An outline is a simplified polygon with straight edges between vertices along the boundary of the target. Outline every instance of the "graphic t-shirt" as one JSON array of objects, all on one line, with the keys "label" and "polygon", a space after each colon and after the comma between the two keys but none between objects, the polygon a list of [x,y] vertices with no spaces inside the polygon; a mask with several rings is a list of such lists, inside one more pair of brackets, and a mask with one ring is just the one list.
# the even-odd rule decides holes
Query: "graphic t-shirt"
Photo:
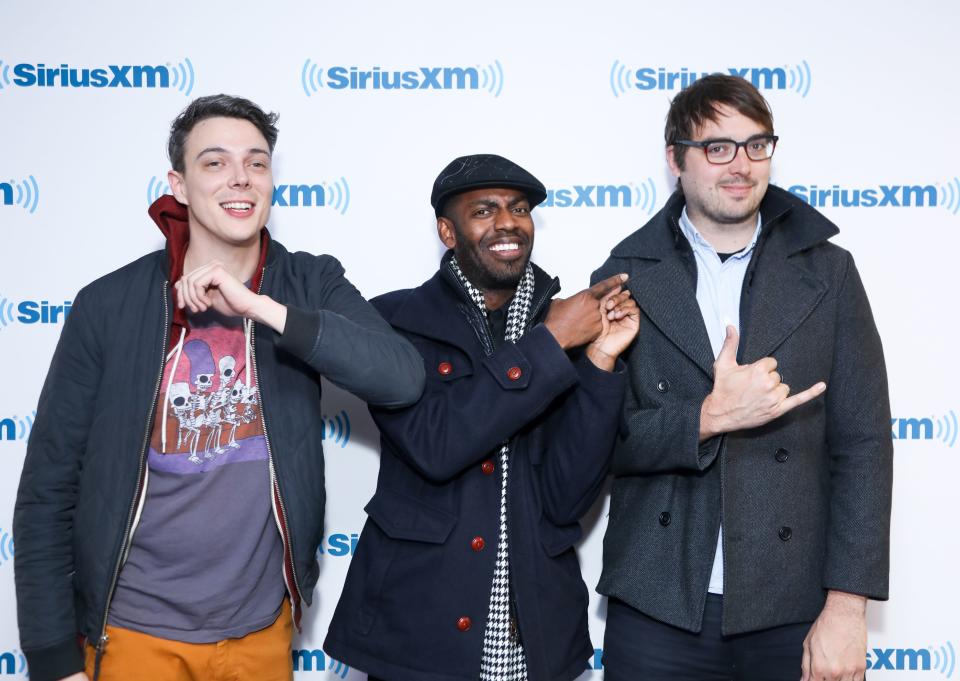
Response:
[{"label": "graphic t-shirt", "polygon": [[268,456],[258,390],[252,366],[247,364],[250,351],[243,320],[209,311],[190,317],[191,334],[168,355],[157,404],[148,456],[148,472],[143,507],[107,618],[110,624],[174,640],[203,643],[238,637],[270,625],[277,618],[284,595],[282,541],[272,513]]}]

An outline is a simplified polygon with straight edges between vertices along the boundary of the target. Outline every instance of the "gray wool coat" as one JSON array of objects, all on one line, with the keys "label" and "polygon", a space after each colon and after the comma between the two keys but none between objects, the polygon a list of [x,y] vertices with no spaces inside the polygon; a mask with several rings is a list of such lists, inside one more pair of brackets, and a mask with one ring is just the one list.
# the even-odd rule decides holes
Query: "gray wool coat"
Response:
[{"label": "gray wool coat", "polygon": [[743,283],[739,361],[742,365],[772,355],[784,380],[796,392],[824,379],[827,393],[762,427],[730,433],[698,444],[700,408],[712,385],[714,357],[696,297],[696,267],[691,250],[678,225],[684,197],[678,191],[648,224],[617,245],[592,280],[627,271],[628,285],[642,312],[640,333],[625,357],[629,374],[623,425],[611,468],[614,477],[599,592],[621,600],[653,618],[690,631],[699,631],[720,526],[723,522],[724,576],[723,633],[728,635],[817,618],[829,588],[887,599],[892,472],[889,397],[881,344],[863,286],[850,254],[827,241],[839,230],[821,214],[787,192],[771,185],[761,204],[763,232]]}]

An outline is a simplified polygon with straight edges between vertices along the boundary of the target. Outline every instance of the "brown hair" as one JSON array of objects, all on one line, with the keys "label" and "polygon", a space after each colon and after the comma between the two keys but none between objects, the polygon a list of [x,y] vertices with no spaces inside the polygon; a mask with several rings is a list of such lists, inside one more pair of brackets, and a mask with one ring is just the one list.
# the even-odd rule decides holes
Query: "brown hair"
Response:
[{"label": "brown hair", "polygon": [[[743,78],[729,75],[713,74],[698,79],[678,93],[672,101],[667,115],[664,135],[667,146],[673,145],[677,140],[691,139],[707,121],[716,121],[719,116],[718,107],[722,105],[731,108],[762,126],[766,132],[773,134],[773,116],[768,102],[751,83]],[[686,146],[676,145],[674,149],[674,157],[678,166],[683,169]]]}]

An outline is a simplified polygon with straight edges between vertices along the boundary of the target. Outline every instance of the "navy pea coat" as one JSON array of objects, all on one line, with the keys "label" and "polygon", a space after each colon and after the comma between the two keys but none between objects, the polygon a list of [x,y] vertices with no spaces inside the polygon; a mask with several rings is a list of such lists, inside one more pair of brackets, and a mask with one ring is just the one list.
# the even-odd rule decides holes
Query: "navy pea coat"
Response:
[{"label": "navy pea coat", "polygon": [[508,516],[510,563],[517,618],[531,681],[565,681],[581,675],[593,653],[587,626],[588,595],[573,546],[582,535],[578,521],[597,498],[606,475],[620,417],[626,375],[621,365],[614,373],[599,370],[584,357],[566,354],[541,322],[560,284],[537,268],[529,329],[517,343],[504,342],[494,349],[487,322],[446,265],[448,253],[439,273],[416,289],[391,292],[372,301],[384,318],[423,355],[428,383],[420,401],[407,409],[370,409],[381,434],[381,463],[376,493],[365,509],[368,516],[323,648],[331,656],[367,673],[393,681],[476,681],[480,674],[482,646],[498,543],[501,477],[497,453],[502,443],[509,441]]}]

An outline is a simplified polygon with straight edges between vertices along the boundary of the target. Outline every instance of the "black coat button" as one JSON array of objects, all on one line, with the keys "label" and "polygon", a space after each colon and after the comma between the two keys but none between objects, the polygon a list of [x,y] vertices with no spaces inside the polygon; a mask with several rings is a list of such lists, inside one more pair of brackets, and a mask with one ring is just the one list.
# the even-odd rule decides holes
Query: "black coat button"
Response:
[{"label": "black coat button", "polygon": [[789,541],[792,536],[792,530],[789,526],[784,526],[779,529],[778,533],[779,537],[782,541]]},{"label": "black coat button", "polygon": [[783,448],[778,448],[775,453],[775,458],[777,462],[782,463],[786,462],[789,457],[789,451]]},{"label": "black coat button", "polygon": [[657,384],[657,390],[661,393],[665,393],[669,391],[670,387],[670,383],[665,379],[661,379]]},{"label": "black coat button", "polygon": [[672,519],[670,513],[666,511],[660,513],[658,517],[658,521],[661,525],[665,527],[670,524]]}]

